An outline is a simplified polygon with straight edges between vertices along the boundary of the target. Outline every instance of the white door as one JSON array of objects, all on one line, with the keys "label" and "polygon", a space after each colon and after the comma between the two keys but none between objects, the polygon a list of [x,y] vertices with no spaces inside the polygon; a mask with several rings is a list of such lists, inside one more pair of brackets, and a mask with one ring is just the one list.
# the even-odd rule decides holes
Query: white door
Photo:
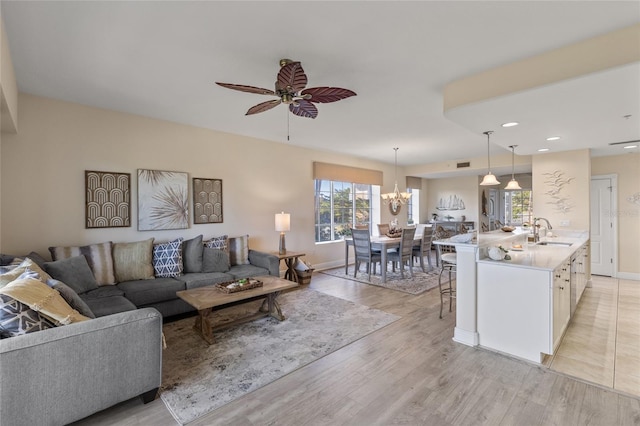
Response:
[{"label": "white door", "polygon": [[591,251],[591,273],[597,275],[610,276],[614,276],[614,224],[615,216],[613,208],[613,185],[612,178],[608,177],[592,177],[591,182],[590,198],[591,208],[591,225],[590,229]]}]

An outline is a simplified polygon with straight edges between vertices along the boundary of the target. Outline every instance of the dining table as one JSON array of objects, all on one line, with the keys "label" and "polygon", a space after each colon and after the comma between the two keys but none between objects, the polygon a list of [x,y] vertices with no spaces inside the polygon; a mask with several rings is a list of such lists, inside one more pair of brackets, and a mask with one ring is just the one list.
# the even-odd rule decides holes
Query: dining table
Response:
[{"label": "dining table", "polygon": [[[386,282],[387,268],[387,252],[389,249],[400,248],[401,237],[375,236],[371,236],[370,242],[371,242],[371,250],[379,250],[381,253],[381,278],[382,282]],[[349,256],[349,247],[353,245],[353,239],[350,237],[345,237],[345,274],[348,274]],[[413,247],[420,246],[420,256],[424,255],[422,246],[422,231],[419,236],[416,232]]]}]

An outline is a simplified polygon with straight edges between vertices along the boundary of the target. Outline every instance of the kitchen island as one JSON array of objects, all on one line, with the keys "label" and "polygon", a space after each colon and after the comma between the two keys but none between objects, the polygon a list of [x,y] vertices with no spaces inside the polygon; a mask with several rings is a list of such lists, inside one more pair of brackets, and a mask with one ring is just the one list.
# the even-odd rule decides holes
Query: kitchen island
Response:
[{"label": "kitchen island", "polygon": [[[479,345],[539,363],[543,360],[545,354],[551,355],[557,347],[568,324],[571,316],[590,278],[589,267],[588,233],[579,231],[559,231],[552,237],[546,237],[535,243],[526,243],[526,235],[520,239],[517,235],[500,239],[497,234],[490,243],[483,245],[478,252],[476,268],[477,278],[477,329]],[[493,260],[488,257],[488,249],[499,244],[509,252],[510,260]]]}]

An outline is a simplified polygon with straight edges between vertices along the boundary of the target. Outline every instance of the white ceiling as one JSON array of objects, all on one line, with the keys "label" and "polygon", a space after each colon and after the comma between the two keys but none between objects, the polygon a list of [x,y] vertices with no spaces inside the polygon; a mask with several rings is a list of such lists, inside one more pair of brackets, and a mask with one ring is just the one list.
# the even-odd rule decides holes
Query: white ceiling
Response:
[{"label": "white ceiling", "polygon": [[[608,143],[640,139],[640,67],[633,65],[461,109],[449,119],[443,115],[443,88],[450,82],[640,22],[640,1],[428,1],[286,2],[156,1],[124,2],[1,1],[1,8],[19,88],[23,92],[301,146],[393,163],[393,147],[398,147],[399,165],[418,165],[486,155],[485,130],[494,130],[492,154],[509,153],[507,146],[518,143],[518,153],[534,153],[539,147],[541,135],[560,134],[564,137],[551,150],[592,148],[595,156],[622,153],[622,147],[609,148]],[[315,120],[292,116],[284,105],[254,116],[243,115],[249,107],[271,98],[229,90],[213,84],[217,81],[273,88],[281,57],[302,61],[310,87],[328,85],[352,89],[358,96],[334,103],[318,105],[319,113]],[[509,133],[498,125],[511,119],[525,123]],[[286,138],[289,115],[290,141]]]}]

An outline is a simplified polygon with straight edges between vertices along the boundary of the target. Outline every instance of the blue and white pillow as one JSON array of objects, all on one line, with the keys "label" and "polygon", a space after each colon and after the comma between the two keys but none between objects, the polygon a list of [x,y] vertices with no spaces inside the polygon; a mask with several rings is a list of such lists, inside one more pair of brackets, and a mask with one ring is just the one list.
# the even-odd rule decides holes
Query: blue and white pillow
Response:
[{"label": "blue and white pillow", "polygon": [[51,321],[32,309],[27,305],[16,300],[8,295],[0,294],[0,338],[7,338],[56,327]]},{"label": "blue and white pillow", "polygon": [[223,235],[218,237],[214,237],[204,243],[204,247],[211,248],[221,250],[228,252],[228,244],[229,242],[228,235]]},{"label": "blue and white pillow", "polygon": [[175,240],[167,243],[155,244],[153,250],[153,262],[154,272],[156,277],[177,277],[183,274],[182,245],[183,238],[179,238]]}]

